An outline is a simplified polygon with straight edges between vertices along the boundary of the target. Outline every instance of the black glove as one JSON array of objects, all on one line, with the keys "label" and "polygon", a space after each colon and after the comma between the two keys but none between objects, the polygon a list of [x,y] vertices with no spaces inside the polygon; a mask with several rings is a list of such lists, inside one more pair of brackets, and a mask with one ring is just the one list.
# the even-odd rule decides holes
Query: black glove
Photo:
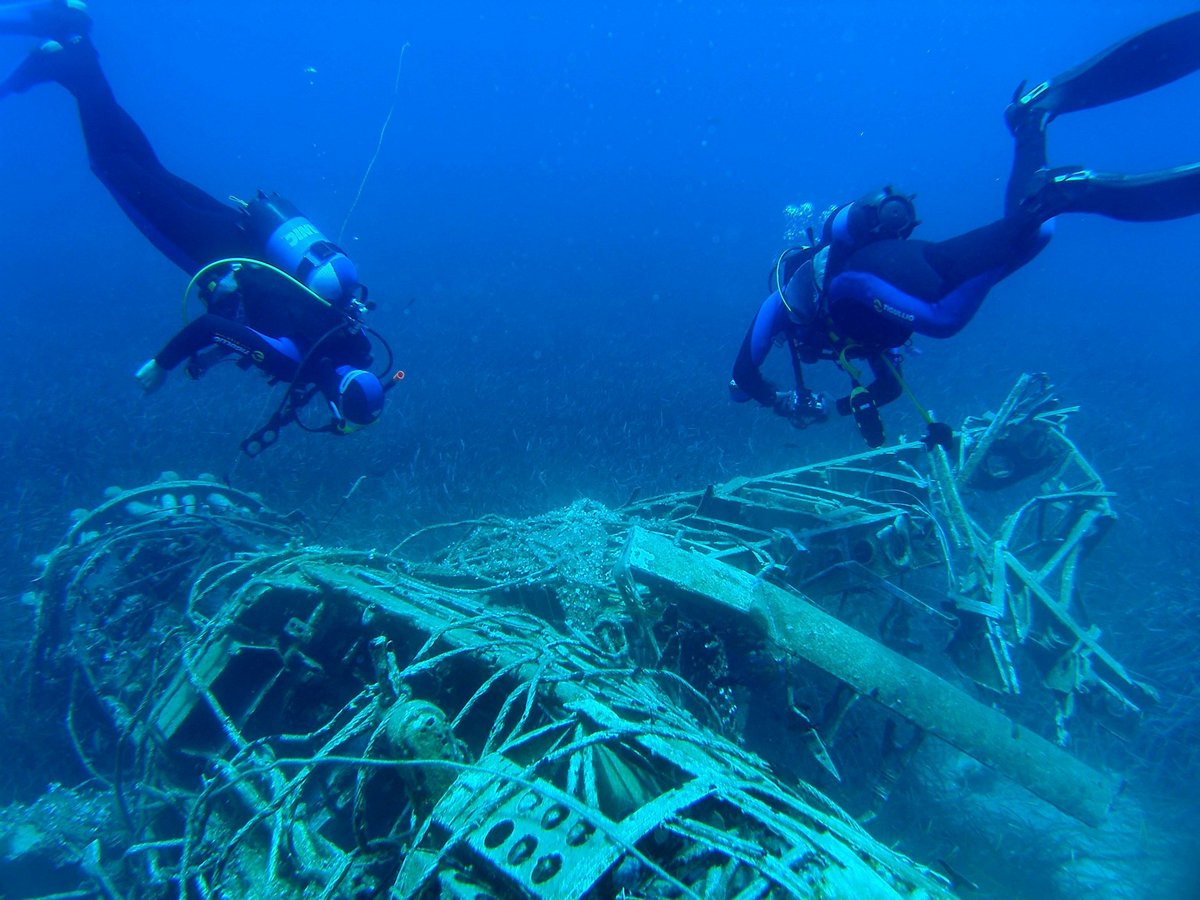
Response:
[{"label": "black glove", "polygon": [[883,424],[876,403],[868,390],[860,386],[855,386],[848,397],[848,405],[851,413],[862,436],[870,448],[874,449],[880,447],[884,443],[885,439]]},{"label": "black glove", "polygon": [[187,362],[185,371],[191,379],[198,380],[212,367],[226,358],[230,352],[225,348],[218,345],[200,351],[192,355]]},{"label": "black glove", "polygon": [[931,452],[935,446],[941,446],[948,452],[953,452],[954,444],[954,434],[952,429],[947,423],[932,421],[928,423],[927,433],[921,440]]},{"label": "black glove", "polygon": [[802,392],[793,391],[777,392],[773,406],[774,413],[787,419],[793,427],[804,429],[810,424],[826,422],[829,418],[828,401],[823,395],[806,390]]}]

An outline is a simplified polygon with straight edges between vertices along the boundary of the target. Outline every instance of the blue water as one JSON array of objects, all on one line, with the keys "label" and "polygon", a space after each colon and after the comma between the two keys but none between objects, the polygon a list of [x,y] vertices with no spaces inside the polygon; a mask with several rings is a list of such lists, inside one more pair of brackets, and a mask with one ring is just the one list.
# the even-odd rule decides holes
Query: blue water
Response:
[{"label": "blue water", "polygon": [[[386,547],[417,525],[493,512],[523,516],[586,495],[609,503],[858,451],[862,444],[845,420],[800,433],[757,410],[728,403],[725,382],[746,326],[766,291],[766,269],[782,245],[788,203],[838,204],[886,183],[917,193],[922,238],[948,237],[998,216],[1011,150],[1000,112],[1020,79],[1042,80],[1138,29],[1192,9],[1186,2],[554,3],[330,4],[311,2],[169,4],[96,2],[95,40],[114,89],[171,169],[219,197],[276,189],[334,235],[349,210],[393,100],[396,109],[344,240],[380,307],[373,317],[407,374],[382,423],[347,440],[291,432],[259,460],[238,459],[237,443],[270,412],[261,380],[226,367],[194,385],[176,373],[161,392],[144,399],[131,375],[179,327],[184,275],[155,253],[89,173],[70,98],[54,85],[6,100],[0,110],[0,282],[6,327],[0,346],[4,593],[14,608],[29,557],[55,543],[70,507],[95,503],[106,484],[139,484],[166,469],[215,473],[320,520],[365,476],[328,538]],[[1020,372],[1049,371],[1067,401],[1083,407],[1070,432],[1117,492],[1121,521],[1087,565],[1088,603],[1115,653],[1158,682],[1186,719],[1152,771],[1190,802],[1175,747],[1197,738],[1195,645],[1196,443],[1200,219],[1142,225],[1064,216],[1049,250],[994,291],[974,322],[952,341],[923,340],[906,373],[919,399],[950,422],[997,405]],[[1051,162],[1116,171],[1148,170],[1200,160],[1200,74],[1122,104],[1062,118],[1051,125]],[[919,431],[917,414],[902,400],[885,412],[891,436]],[[0,40],[0,70],[16,65],[32,42]],[[840,375],[815,374],[814,386],[841,391]],[[397,94],[392,94],[402,46],[408,43]]]}]

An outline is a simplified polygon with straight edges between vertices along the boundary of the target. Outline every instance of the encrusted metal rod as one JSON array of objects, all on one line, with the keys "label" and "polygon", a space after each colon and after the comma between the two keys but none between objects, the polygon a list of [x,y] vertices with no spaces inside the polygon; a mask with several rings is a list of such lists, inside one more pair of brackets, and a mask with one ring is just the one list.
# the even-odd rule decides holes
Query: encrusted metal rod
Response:
[{"label": "encrusted metal rod", "polygon": [[[261,499],[233,488],[215,482],[195,481],[158,482],[135,489],[119,493],[77,520],[67,535],[67,543],[73,543],[79,535],[97,527],[97,521],[109,513],[118,511],[122,513],[131,502],[137,502],[147,497],[178,496],[189,494],[217,494],[229,501],[231,506],[242,506],[256,514],[266,512]],[[179,514],[185,514],[182,506],[163,508],[163,513],[173,513],[177,509]]]},{"label": "encrusted metal rod", "polygon": [[1097,643],[1096,634],[1089,629],[1082,628],[1024,565],[1010,553],[1005,553],[1005,559],[1007,564],[1054,618],[1071,632],[1072,636],[1084,646],[1114,674],[1129,686],[1142,688],[1140,684],[1130,676],[1123,666]]},{"label": "encrusted metal rod", "polygon": [[976,538],[976,526],[967,512],[944,449],[940,447],[936,447],[928,453],[933,474],[933,481],[938,489],[936,495],[947,513],[951,534],[959,547],[969,549],[974,560],[982,562]]},{"label": "encrusted metal rod", "polygon": [[453,721],[450,722],[450,731],[454,731],[462,721],[488,691],[501,679],[509,676],[521,667],[536,661],[536,654],[530,654],[514,660],[492,672],[485,682],[480,685],[458,712]]},{"label": "encrusted metal rod", "polygon": [[1025,374],[1020,377],[1016,385],[1011,391],[998,412],[994,415],[983,433],[976,436],[968,453],[959,470],[956,481],[959,486],[965,486],[984,459],[996,440],[1011,423],[1013,414],[1031,382],[1032,376]]},{"label": "encrusted metal rod", "polygon": [[933,674],[854,630],[800,597],[723,564],[677,548],[659,536],[635,528],[625,555],[632,574],[639,579],[706,597],[719,604],[750,612],[760,623],[768,637],[784,649],[797,654],[924,729],[1010,777],[1070,815],[1094,826],[1103,822],[1122,782],[1097,772],[1038,735],[1026,729]]}]

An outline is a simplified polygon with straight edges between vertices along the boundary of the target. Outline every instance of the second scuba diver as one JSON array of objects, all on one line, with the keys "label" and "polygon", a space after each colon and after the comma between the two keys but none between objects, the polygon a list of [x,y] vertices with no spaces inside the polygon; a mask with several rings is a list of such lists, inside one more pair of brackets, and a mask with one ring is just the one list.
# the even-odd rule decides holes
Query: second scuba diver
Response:
[{"label": "second scuba diver", "polygon": [[[288,383],[289,390],[270,421],[242,444],[245,451],[254,455],[275,441],[282,426],[294,421],[310,430],[345,434],[376,421],[382,413],[386,388],[372,369],[371,335],[379,336],[362,321],[368,307],[365,289],[351,260],[285,199],[260,192],[252,201],[229,206],[168,171],[158,159],[141,129],[116,101],[89,36],[91,21],[83,0],[30,0],[0,5],[0,32],[48,38],[0,86],[0,97],[23,92],[38,84],[55,81],[75,97],[91,168],[137,228],[172,261],[191,276],[207,311],[188,323],[135,373],[145,392],[160,388],[168,372],[185,363],[188,373],[197,378],[216,361],[233,357],[243,368],[257,367],[274,382]],[[332,420],[319,429],[304,425],[296,413],[319,393],[325,400]]]},{"label": "second scuba diver", "polygon": [[[1200,68],[1200,13],[1191,13],[1132,36],[1074,68],[1026,92],[1021,85],[1004,115],[1016,146],[1001,220],[939,242],[908,239],[918,223],[912,198],[888,188],[836,209],[826,220],[819,239],[781,254],[770,276],[769,294],[751,323],[734,364],[730,392],[736,402],[756,401],[800,428],[829,419],[831,402],[805,387],[801,365],[831,360],[850,376],[850,391],[832,405],[840,415],[852,416],[869,447],[879,447],[886,439],[878,408],[902,394],[901,350],[914,333],[939,338],[955,336],[975,315],[991,287],[1038,255],[1049,241],[1054,216],[1068,212],[1088,212],[1128,221],[1166,220],[1200,213],[1200,163],[1139,175],[1102,173],[1076,167],[1047,168],[1045,126],[1058,115],[1111,103],[1169,83]],[[762,376],[760,368],[775,343],[787,345],[796,381],[795,390],[782,390]],[[950,443],[948,427],[931,421],[926,445]],[[861,366],[871,369],[872,383],[863,385]]]}]

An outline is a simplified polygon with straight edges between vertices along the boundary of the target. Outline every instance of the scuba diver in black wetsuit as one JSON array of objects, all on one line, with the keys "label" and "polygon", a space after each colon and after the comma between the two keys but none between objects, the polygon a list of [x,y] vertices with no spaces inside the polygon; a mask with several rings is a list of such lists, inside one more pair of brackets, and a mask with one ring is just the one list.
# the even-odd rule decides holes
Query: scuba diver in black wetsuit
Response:
[{"label": "scuba diver in black wetsuit", "polygon": [[[826,219],[819,241],[810,233],[809,245],[782,252],[770,276],[769,294],[750,326],[734,365],[730,391],[736,402],[756,400],[800,428],[829,419],[830,401],[804,387],[802,365],[830,359],[851,377],[850,393],[835,402],[837,413],[853,416],[866,442],[873,448],[885,442],[879,407],[897,398],[903,391],[900,350],[914,333],[941,338],[957,334],[976,313],[991,287],[1039,254],[1049,240],[1054,216],[1069,212],[1088,212],[1128,221],[1166,220],[1200,213],[1200,163],[1141,175],[1100,173],[1077,167],[1047,168],[1045,126],[1058,115],[1114,102],[1169,83],[1200,68],[1200,12],[1161,24],[1121,42],[1082,64],[1026,92],[1022,83],[1004,115],[1016,145],[1002,219],[957,237],[937,242],[908,239],[918,222],[912,198],[887,188],[839,208]],[[797,389],[784,392],[765,379],[759,370],[774,342],[789,346]],[[950,429],[921,412],[931,424],[926,445],[950,445]],[[864,387],[860,367],[865,363],[874,379]]]},{"label": "scuba diver in black wetsuit", "polygon": [[[187,294],[196,286],[208,311],[190,322],[136,373],[147,393],[160,387],[169,371],[186,362],[188,372],[196,378],[219,359],[236,358],[241,367],[257,367],[273,380],[291,385],[269,423],[242,444],[252,456],[274,442],[281,427],[293,421],[310,430],[346,434],[379,419],[386,389],[373,372],[370,335],[387,344],[361,321],[368,308],[365,289],[351,260],[284,199],[260,192],[254,200],[231,207],[164,169],[140,128],[115,99],[88,35],[91,22],[82,0],[29,0],[17,3],[0,3],[0,32],[48,37],[0,86],[0,98],[49,81],[61,84],[75,97],[91,168],[135,225],[163,253],[193,277]],[[333,420],[324,428],[309,428],[296,413],[319,392],[326,399]]]}]

